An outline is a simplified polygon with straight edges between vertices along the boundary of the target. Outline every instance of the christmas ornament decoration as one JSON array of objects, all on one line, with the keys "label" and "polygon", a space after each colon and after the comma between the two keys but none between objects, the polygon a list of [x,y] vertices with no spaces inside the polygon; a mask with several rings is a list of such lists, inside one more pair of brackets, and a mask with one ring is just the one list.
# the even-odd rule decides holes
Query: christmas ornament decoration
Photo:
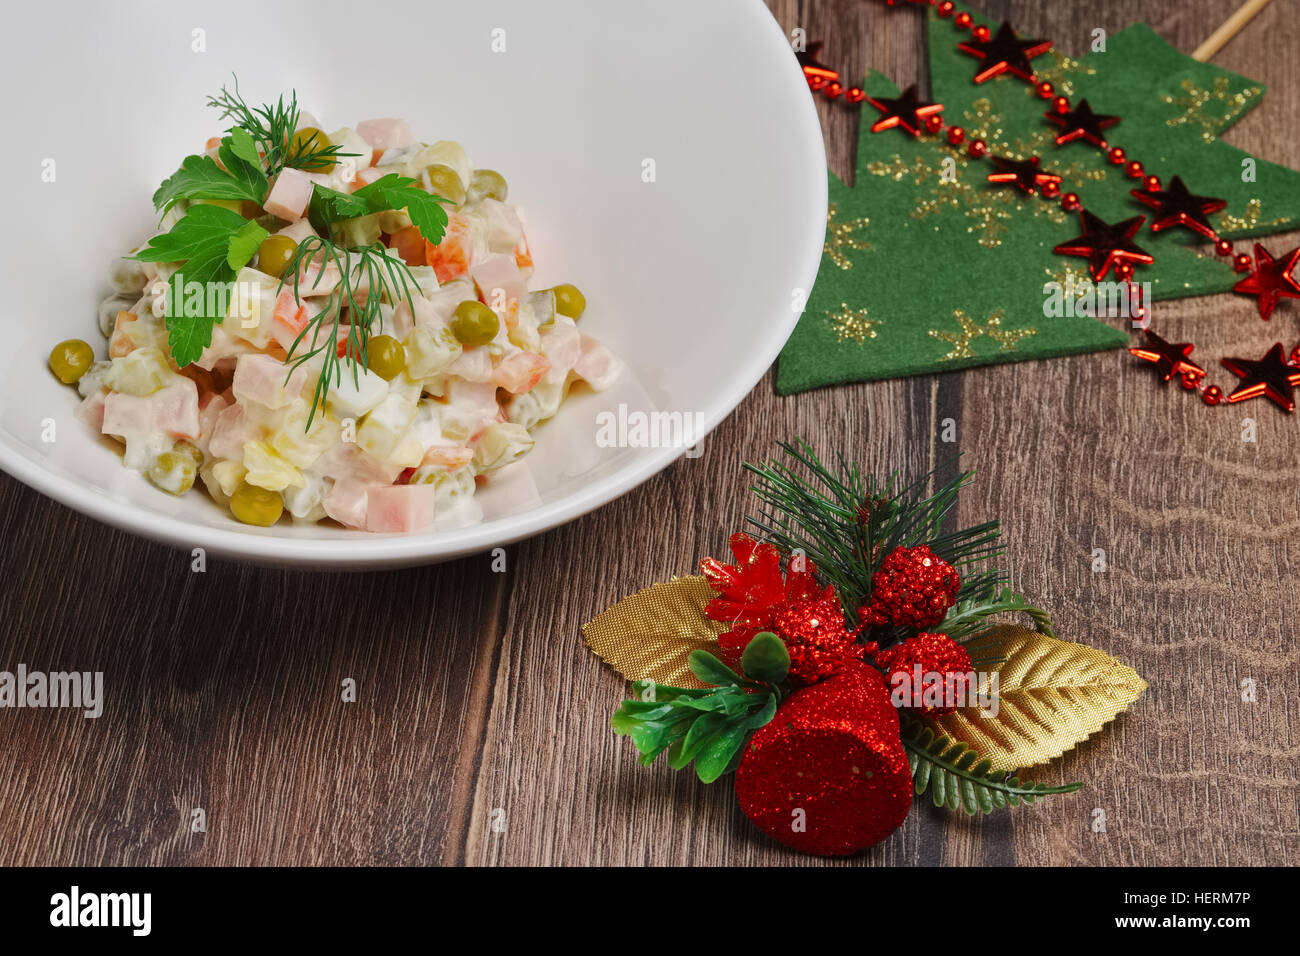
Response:
[{"label": "christmas ornament decoration", "polygon": [[1131,241],[1145,222],[1147,217],[1139,215],[1114,224],[1108,223],[1085,209],[1080,211],[1083,232],[1080,236],[1056,246],[1054,251],[1061,255],[1078,256],[1089,259],[1089,271],[1094,279],[1102,280],[1113,266],[1117,267],[1124,263],[1151,264],[1154,260],[1153,256]]},{"label": "christmas ornament decoration", "polygon": [[1059,188],[1061,177],[1041,169],[1039,157],[1035,156],[1025,160],[1017,160],[1006,157],[996,156],[991,159],[998,172],[987,174],[987,182],[998,185],[1007,184],[1012,185],[1025,194],[1032,195],[1042,190],[1045,194],[1050,190]]},{"label": "christmas ornament decoration", "polygon": [[[1073,58],[1053,49],[1031,58],[1033,83],[972,82],[970,54],[954,49],[949,30],[982,55],[996,42],[1001,27],[961,6],[932,5],[929,34],[930,101],[945,108],[912,124],[917,136],[870,132],[883,110],[863,108],[852,187],[831,176],[828,190],[837,215],[828,225],[828,257],[778,365],[776,388],[781,395],[839,382],[873,380],[1139,345],[1128,338],[1134,320],[1146,325],[1153,301],[1227,291],[1250,276],[1251,260],[1232,241],[1300,226],[1300,174],[1255,157],[1252,183],[1222,171],[1240,169],[1247,154],[1221,141],[1220,135],[1263,99],[1261,85],[1176,51],[1141,23],[1108,36],[1106,52]],[[1107,226],[1123,224],[1143,211],[1162,228],[1139,237],[1120,234],[1115,256],[1072,222],[1085,211]],[[1084,314],[1072,306],[1098,281],[1130,282],[1126,315]],[[978,322],[999,312],[998,331],[1019,333],[1014,343],[974,334],[961,348],[947,342],[956,310]],[[998,186],[1027,184],[1028,171],[1009,178],[993,159],[1029,164],[1033,157],[1060,182],[1035,182],[1036,192]],[[882,102],[900,97],[899,87],[874,72],[861,84],[866,95]],[[853,236],[866,249],[831,243],[832,224],[870,222]],[[1213,229],[1214,255],[1188,244],[1204,239],[1198,216]],[[845,335],[844,314],[862,316],[871,326]],[[1191,383],[1209,404],[1218,397],[1203,376]],[[1175,179],[1214,191],[1215,199],[1181,191]],[[1074,255],[1056,249],[1087,245]]]},{"label": "christmas ornament decoration", "polygon": [[735,792],[745,814],[769,836],[800,851],[822,855],[846,855],[880,842],[902,823],[911,808],[913,785],[907,754],[901,743],[898,716],[883,678],[868,665],[861,664],[796,692],[779,707],[772,722],[757,731],[747,745],[736,773]]},{"label": "christmas ornament decoration", "polygon": [[[758,506],[746,520],[751,532],[731,536],[732,564],[705,557],[699,575],[672,579],[623,600],[582,627],[590,647],[632,681],[633,691],[610,720],[614,733],[629,736],[644,765],[663,757],[674,771],[691,767],[706,784],[734,772],[736,796],[745,814],[769,836],[802,852],[847,855],[886,839],[905,819],[913,796],[929,796],[934,805],[985,813],[1076,790],[1082,785],[1022,781],[1020,770],[1066,753],[1134,702],[1146,686],[1133,671],[1098,651],[1056,639],[1050,616],[1014,591],[988,559],[1001,552],[997,521],[952,530],[948,521],[970,472],[940,483],[931,475],[878,481],[847,461],[825,464],[805,443],[782,444],[782,458],[748,465]],[[998,615],[1025,614],[1032,628],[996,622]]]},{"label": "christmas ornament decoration", "polygon": [[1119,116],[1095,114],[1087,99],[1083,99],[1075,106],[1071,108],[1066,97],[1059,97],[1058,106],[1063,107],[1064,111],[1057,110],[1043,114],[1049,123],[1060,128],[1061,132],[1056,135],[1054,140],[1057,146],[1081,139],[1103,150],[1109,148],[1104,135],[1104,130],[1116,125],[1121,121]]},{"label": "christmas ornament decoration", "polygon": [[[904,685],[910,693],[904,695],[901,705],[919,710],[929,717],[938,717],[957,712],[958,707],[952,700],[966,698],[974,665],[969,651],[944,634],[921,632],[884,651],[875,654],[875,663],[884,669],[892,687]],[[941,691],[939,702],[931,702],[925,698],[931,690]],[[927,685],[925,675],[935,678]]]},{"label": "christmas ornament decoration", "polygon": [[960,50],[981,60],[981,65],[974,77],[975,84],[983,83],[1005,72],[1009,72],[1028,82],[1035,82],[1034,70],[1028,61],[1047,52],[1053,46],[1050,40],[1020,40],[1008,22],[1003,21],[992,38],[957,44]]},{"label": "christmas ornament decoration", "polygon": [[888,624],[924,628],[941,622],[955,602],[960,586],[959,576],[952,566],[935,554],[925,544],[910,548],[900,546],[887,555],[873,576],[872,602],[859,613],[864,619],[878,625]]},{"label": "christmas ornament decoration", "polygon": [[1256,361],[1242,358],[1225,358],[1221,360],[1223,366],[1243,380],[1227,397],[1229,404],[1263,396],[1288,412],[1293,411],[1295,406],[1291,393],[1293,387],[1300,384],[1300,365],[1290,363],[1284,357],[1281,343],[1275,343],[1262,359]]},{"label": "christmas ornament decoration", "polygon": [[873,133],[896,127],[914,136],[919,136],[929,117],[937,116],[944,109],[943,105],[921,101],[918,97],[916,84],[912,84],[899,97],[867,96],[865,100],[883,114],[870,127]]},{"label": "christmas ornament decoration", "polygon": [[1300,246],[1276,260],[1260,243],[1254,243],[1254,268],[1251,275],[1234,285],[1233,290],[1239,293],[1256,296],[1258,309],[1262,319],[1268,321],[1281,298],[1300,298],[1300,283],[1294,273],[1300,261]]},{"label": "christmas ornament decoration", "polygon": [[1155,363],[1158,371],[1166,382],[1175,376],[1191,375],[1199,378],[1205,375],[1205,370],[1189,360],[1189,356],[1195,347],[1190,343],[1170,343],[1148,328],[1144,333],[1144,346],[1129,348],[1130,353],[1143,360]]},{"label": "christmas ornament decoration", "polygon": [[1180,176],[1174,175],[1167,190],[1131,190],[1130,194],[1140,202],[1156,210],[1151,225],[1152,233],[1174,226],[1183,226],[1212,240],[1217,240],[1217,234],[1207,218],[1208,214],[1220,211],[1227,205],[1225,200],[1194,195],[1189,192]]}]

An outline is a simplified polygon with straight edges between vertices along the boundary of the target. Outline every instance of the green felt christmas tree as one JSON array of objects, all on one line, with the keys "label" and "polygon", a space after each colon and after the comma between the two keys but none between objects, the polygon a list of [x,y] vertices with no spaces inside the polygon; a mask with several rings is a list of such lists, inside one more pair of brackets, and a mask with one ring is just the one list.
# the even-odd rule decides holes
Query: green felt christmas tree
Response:
[{"label": "green felt christmas tree", "polygon": [[[818,279],[778,366],[777,391],[786,394],[840,382],[882,379],[1121,347],[1129,343],[1130,318],[1097,319],[1068,308],[1044,286],[1085,291],[1089,281],[1088,260],[1057,255],[1053,249],[1081,234],[1080,216],[1063,210],[1060,202],[986,182],[993,165],[933,134],[914,138],[899,128],[870,132],[881,112],[863,101],[854,186],[830,176],[826,246]],[[1036,81],[1048,81],[1074,105],[1086,98],[1095,112],[1120,118],[1104,135],[1166,184],[1179,175],[1191,192],[1228,201],[1210,220],[1218,235],[1229,239],[1271,234],[1300,226],[1300,173],[1254,157],[1217,138],[1263,98],[1263,87],[1227,70],[1195,61],[1169,46],[1145,25],[1137,24],[1104,39],[1104,46],[1075,61],[1054,49],[1032,60]],[[1129,194],[1140,185],[1095,145],[1082,138],[1057,146],[1058,129],[1043,116],[1052,108],[1033,85],[1007,73],[976,85],[972,80],[981,62],[956,48],[967,37],[931,10],[928,33],[932,100],[944,104],[943,120],[988,143],[988,154],[1021,160],[1039,156],[1043,170],[1061,176],[1060,191],[1077,193],[1088,211],[1111,223],[1146,213],[1148,221],[1133,240],[1155,260],[1137,268],[1133,282],[1148,283],[1151,301],[1226,291],[1241,278],[1204,238],[1182,227],[1151,232],[1152,211]],[[897,97],[898,87],[874,71],[862,86],[868,98]],[[971,11],[974,21],[996,31],[999,25]]]}]

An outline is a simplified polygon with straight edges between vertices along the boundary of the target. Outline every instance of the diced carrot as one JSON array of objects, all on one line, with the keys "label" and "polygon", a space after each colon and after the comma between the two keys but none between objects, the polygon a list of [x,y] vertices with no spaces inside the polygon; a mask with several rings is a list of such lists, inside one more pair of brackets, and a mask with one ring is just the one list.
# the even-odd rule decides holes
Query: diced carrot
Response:
[{"label": "diced carrot", "polygon": [[114,325],[114,330],[110,337],[109,348],[109,357],[113,358],[125,356],[137,346],[130,337],[126,326],[137,321],[137,314],[121,309],[117,314]]},{"label": "diced carrot", "polygon": [[453,213],[448,216],[448,225],[442,242],[436,246],[426,243],[426,263],[434,268],[439,282],[444,283],[468,273],[470,253],[470,225],[467,219]]},{"label": "diced carrot", "polygon": [[205,149],[210,150],[218,148],[220,145],[220,137],[210,137],[206,142]]},{"label": "diced carrot", "polygon": [[516,265],[521,269],[532,268],[534,264],[527,241],[526,237],[521,235],[520,241],[516,247],[515,254]]},{"label": "diced carrot", "polygon": [[389,243],[389,248],[394,249],[408,266],[422,265],[427,264],[426,255],[426,242],[416,226],[412,225],[404,228],[392,234]]}]

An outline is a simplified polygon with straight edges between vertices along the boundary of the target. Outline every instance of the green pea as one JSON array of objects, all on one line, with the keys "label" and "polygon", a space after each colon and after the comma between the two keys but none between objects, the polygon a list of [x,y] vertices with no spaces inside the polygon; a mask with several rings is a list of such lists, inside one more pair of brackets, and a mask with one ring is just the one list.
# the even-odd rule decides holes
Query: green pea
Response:
[{"label": "green pea", "polygon": [[92,347],[81,339],[71,339],[58,343],[50,353],[49,362],[50,369],[63,384],[76,384],[94,362],[94,353]]},{"label": "green pea", "polygon": [[473,172],[469,188],[469,194],[472,199],[489,198],[503,202],[507,199],[508,187],[504,177],[498,172],[488,169],[480,169]]},{"label": "green pea", "polygon": [[495,311],[478,301],[470,300],[461,303],[456,307],[451,325],[451,329],[457,340],[466,346],[480,346],[491,342],[499,332],[501,322]]},{"label": "green pea", "polygon": [[406,355],[402,343],[392,336],[381,334],[369,338],[367,348],[368,368],[387,381],[391,381],[406,368]]},{"label": "green pea", "polygon": [[193,487],[196,473],[196,465],[194,459],[184,451],[169,451],[159,455],[147,471],[147,476],[151,482],[161,489],[177,496],[184,494]]},{"label": "green pea", "polygon": [[298,244],[291,238],[281,235],[272,235],[261,242],[258,252],[258,269],[264,273],[278,278],[282,276],[296,253]]},{"label": "green pea", "polygon": [[230,507],[234,517],[246,524],[265,527],[275,524],[283,513],[283,500],[279,493],[253,485],[242,481],[230,499]]},{"label": "green pea", "polygon": [[458,205],[464,202],[466,197],[466,191],[458,173],[450,167],[442,164],[433,164],[425,168],[431,193],[450,201],[453,205]]},{"label": "green pea", "polygon": [[[333,145],[324,132],[314,127],[304,127],[294,133],[290,141],[289,156],[297,156],[307,152],[315,153],[327,149]],[[307,167],[311,171],[322,172],[333,168],[337,161],[333,159],[325,158],[311,161]]]},{"label": "green pea", "polygon": [[577,287],[571,284],[562,284],[554,287],[553,291],[555,295],[556,311],[561,314],[577,320],[584,312],[586,307],[585,297]]}]

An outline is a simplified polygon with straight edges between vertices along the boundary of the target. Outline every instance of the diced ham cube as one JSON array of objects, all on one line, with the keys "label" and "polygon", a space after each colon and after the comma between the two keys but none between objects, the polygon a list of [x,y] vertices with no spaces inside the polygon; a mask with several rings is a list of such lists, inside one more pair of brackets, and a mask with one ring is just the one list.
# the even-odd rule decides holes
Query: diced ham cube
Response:
[{"label": "diced ham cube", "polygon": [[335,481],[332,488],[322,499],[322,505],[327,515],[346,526],[360,529],[366,526],[368,486],[361,481],[350,478],[344,478]]},{"label": "diced ham cube", "polygon": [[200,431],[197,387],[192,380],[177,377],[171,384],[146,397],[141,397],[112,392],[105,397],[102,433],[127,437],[162,431],[175,438],[197,439]]},{"label": "diced ham cube", "polygon": [[105,399],[108,394],[107,389],[101,387],[85,397],[74,412],[75,418],[98,431],[102,431]]},{"label": "diced ham cube", "polygon": [[295,220],[274,235],[285,236],[300,244],[306,238],[317,235],[309,220],[305,218]]},{"label": "diced ham cube", "polygon": [[356,128],[357,133],[375,150],[398,149],[408,147],[415,141],[410,125],[403,119],[383,118],[360,121]]},{"label": "diced ham cube", "polygon": [[538,354],[526,351],[521,351],[505,357],[497,366],[493,374],[493,382],[498,386],[504,388],[514,394],[522,394],[532,389],[541,379],[551,367],[549,360]]},{"label": "diced ham cube", "polygon": [[528,292],[524,275],[516,264],[513,254],[491,253],[470,267],[469,273],[481,290],[488,305],[494,308],[505,309],[511,301],[518,301]]},{"label": "diced ham cube", "polygon": [[279,173],[263,205],[266,211],[279,218],[292,221],[302,218],[308,206],[314,185],[309,175],[293,167],[287,167]]},{"label": "diced ham cube", "polygon": [[547,376],[547,381],[562,382],[579,359],[582,349],[581,334],[572,323],[562,323],[558,317],[549,328],[542,330],[540,334],[541,351],[550,361],[551,369]]},{"label": "diced ham cube", "polygon": [[437,490],[430,483],[409,485],[372,486],[368,489],[365,527],[367,531],[396,533],[416,531],[433,525]]},{"label": "diced ham cube", "polygon": [[222,413],[231,406],[224,398],[219,395],[210,393],[200,397],[199,423],[200,427],[198,439],[196,443],[201,450],[210,453],[210,443],[217,421]]},{"label": "diced ham cube", "polygon": [[270,355],[251,353],[240,357],[234,373],[233,389],[239,400],[255,402],[269,409],[277,409],[285,406],[299,396],[307,378],[307,371],[303,366],[290,371],[290,367]]},{"label": "diced ham cube", "polygon": [[606,347],[590,337],[583,335],[581,339],[582,349],[580,356],[573,366],[573,372],[588,383],[594,389],[599,391],[609,387],[619,377],[624,363]]},{"label": "diced ham cube", "polygon": [[489,382],[493,379],[494,373],[490,351],[482,346],[464,349],[463,353],[446,367],[445,373],[474,383]]},{"label": "diced ham cube", "polygon": [[244,443],[260,438],[257,427],[246,418],[244,405],[235,402],[222,408],[213,419],[207,439],[208,450],[211,455],[218,458],[242,460]]},{"label": "diced ham cube", "polygon": [[490,381],[476,383],[453,377],[448,383],[447,401],[441,408],[440,414],[443,432],[457,439],[474,436],[488,424],[498,420],[500,409],[496,399],[496,386]]}]

